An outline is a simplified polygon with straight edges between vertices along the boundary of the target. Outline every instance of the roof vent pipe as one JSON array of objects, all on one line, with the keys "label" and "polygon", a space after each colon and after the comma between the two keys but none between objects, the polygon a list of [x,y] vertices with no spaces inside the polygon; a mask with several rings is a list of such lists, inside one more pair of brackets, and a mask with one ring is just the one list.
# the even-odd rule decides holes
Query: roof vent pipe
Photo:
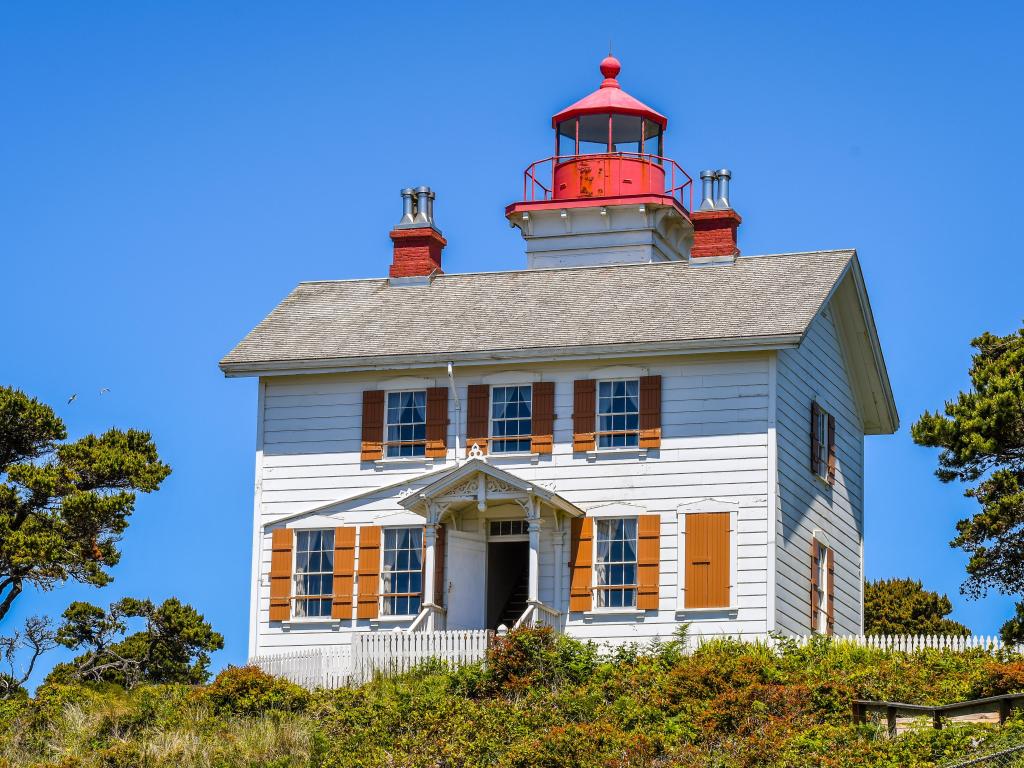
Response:
[{"label": "roof vent pipe", "polygon": [[417,200],[415,222],[418,225],[426,225],[428,226],[432,224],[432,219],[430,216],[430,206],[429,202],[430,190],[428,186],[420,186],[415,189]]},{"label": "roof vent pipe", "polygon": [[731,205],[729,199],[729,185],[731,177],[731,171],[727,169],[721,169],[717,171],[716,176],[718,183],[718,196],[714,203],[715,209],[731,209]]},{"label": "roof vent pipe", "polygon": [[414,224],[414,190],[411,188],[403,188],[401,192],[403,207],[403,214],[399,222],[398,226],[408,226]]},{"label": "roof vent pipe", "polygon": [[429,221],[432,227],[434,224],[434,214],[433,210],[436,194],[432,190],[429,191],[427,207],[427,216]]},{"label": "roof vent pipe", "polygon": [[712,210],[715,208],[714,193],[714,183],[716,175],[715,171],[710,169],[700,171],[700,176],[702,187],[702,199],[699,210]]}]

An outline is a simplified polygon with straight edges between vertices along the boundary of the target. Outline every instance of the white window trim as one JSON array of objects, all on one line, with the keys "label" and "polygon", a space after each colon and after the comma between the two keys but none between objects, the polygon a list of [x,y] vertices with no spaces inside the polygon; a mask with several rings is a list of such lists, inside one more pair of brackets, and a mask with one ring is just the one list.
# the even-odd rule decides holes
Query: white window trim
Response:
[{"label": "white window trim", "polygon": [[[631,456],[638,456],[642,459],[646,458],[648,449],[640,447],[640,381],[641,375],[617,376],[613,377],[603,376],[595,380],[595,398],[594,415],[595,419],[594,450],[586,453],[588,461],[595,461],[598,457],[608,455]],[[600,384],[605,383],[613,383],[620,381],[637,381],[637,428],[636,432],[637,446],[600,447]]]},{"label": "white window trim", "polygon": [[[676,610],[677,618],[709,616],[719,616],[723,614],[735,614],[739,609],[737,592],[738,578],[738,516],[740,507],[739,502],[729,499],[708,498],[680,505],[677,509],[677,567]],[[729,533],[729,606],[703,608],[686,608],[685,597],[686,515],[699,513],[729,513]]]},{"label": "white window trim", "polygon": [[[415,619],[418,613],[406,614],[385,614],[383,610],[386,597],[384,589],[384,561],[385,535],[387,530],[413,529],[418,528],[422,530],[422,526],[413,524],[381,526],[380,549],[380,566],[378,574],[378,608],[376,622],[400,622]],[[420,603],[421,608],[426,601],[426,597],[423,587],[425,587],[425,576],[422,572],[425,563],[421,560],[421,580]],[[413,573],[416,571],[401,571],[405,573]],[[423,543],[421,538],[421,550]]]},{"label": "white window trim", "polygon": [[[521,461],[529,458],[533,464],[539,462],[539,455],[531,450],[519,451],[505,451],[499,452],[493,451],[494,441],[493,392],[495,387],[515,387],[530,386],[531,390],[530,409],[531,432],[528,438],[532,444],[532,439],[534,430],[533,413],[534,394],[533,389],[534,380],[526,381],[500,381],[488,382],[488,457],[517,459]],[[532,461],[535,456],[538,461]]]},{"label": "white window trim", "polygon": [[[635,519],[637,526],[637,535],[635,551],[636,561],[636,573],[639,577],[639,513],[617,514],[604,514],[593,516],[595,521],[593,529],[591,567],[591,602],[592,608],[586,612],[597,615],[618,614],[643,614],[647,612],[638,608],[635,603],[631,606],[610,606],[596,607],[598,589],[597,578],[597,520]],[[638,601],[639,593],[639,582],[634,588],[634,601]],[[631,505],[621,505],[621,507],[628,507]],[[592,516],[588,512],[588,517]]]},{"label": "white window trim", "polygon": [[[427,411],[427,388],[422,387],[399,389],[388,389],[384,391],[383,425],[382,458],[374,462],[376,468],[383,469],[383,466],[401,464],[408,465],[412,464],[419,465],[429,463],[433,464],[434,458],[425,455],[427,442],[426,437]],[[424,392],[424,455],[420,456],[403,456],[387,457],[388,447],[388,399],[391,394],[399,394],[408,392]]]}]

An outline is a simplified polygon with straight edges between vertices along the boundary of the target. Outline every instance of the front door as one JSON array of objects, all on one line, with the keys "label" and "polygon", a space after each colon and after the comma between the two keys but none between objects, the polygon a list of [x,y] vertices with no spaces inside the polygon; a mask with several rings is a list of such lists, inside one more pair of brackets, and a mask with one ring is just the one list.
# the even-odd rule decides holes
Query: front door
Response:
[{"label": "front door", "polygon": [[447,628],[452,630],[461,629],[480,629],[485,627],[486,615],[486,542],[482,534],[473,534],[449,529],[447,533]]}]

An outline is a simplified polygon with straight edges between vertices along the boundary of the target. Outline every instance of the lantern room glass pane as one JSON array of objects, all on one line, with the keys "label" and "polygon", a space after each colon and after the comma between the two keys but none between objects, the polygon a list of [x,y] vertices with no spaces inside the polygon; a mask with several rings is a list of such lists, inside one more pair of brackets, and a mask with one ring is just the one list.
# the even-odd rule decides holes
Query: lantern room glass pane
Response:
[{"label": "lantern room glass pane", "polygon": [[563,121],[558,124],[557,133],[558,142],[557,147],[557,154],[561,157],[568,157],[576,154],[576,125],[577,121],[575,118]]},{"label": "lantern room glass pane", "polygon": [[609,131],[609,114],[598,114],[596,115],[584,115],[579,118],[579,154],[608,153]]},{"label": "lantern room glass pane", "polygon": [[641,128],[642,118],[638,116],[617,114],[612,116],[612,152],[640,153],[642,149],[641,140]]},{"label": "lantern room glass pane", "polygon": [[644,122],[644,153],[659,156],[663,156],[662,147],[662,133],[661,126],[653,120],[647,119]]}]

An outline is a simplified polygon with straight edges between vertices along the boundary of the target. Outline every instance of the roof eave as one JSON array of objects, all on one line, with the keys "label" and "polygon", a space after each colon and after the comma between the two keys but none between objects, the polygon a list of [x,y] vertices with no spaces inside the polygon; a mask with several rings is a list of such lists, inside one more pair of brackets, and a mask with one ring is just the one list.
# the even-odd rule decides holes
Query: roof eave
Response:
[{"label": "roof eave", "polygon": [[233,362],[225,359],[219,364],[222,371],[228,378],[268,375],[299,375],[377,371],[400,368],[431,368],[450,362],[466,365],[485,365],[504,362],[542,362],[617,357],[638,357],[736,352],[759,352],[798,347],[802,337],[801,332],[790,334],[658,342],[581,345],[476,351],[461,351],[362,357]]}]

